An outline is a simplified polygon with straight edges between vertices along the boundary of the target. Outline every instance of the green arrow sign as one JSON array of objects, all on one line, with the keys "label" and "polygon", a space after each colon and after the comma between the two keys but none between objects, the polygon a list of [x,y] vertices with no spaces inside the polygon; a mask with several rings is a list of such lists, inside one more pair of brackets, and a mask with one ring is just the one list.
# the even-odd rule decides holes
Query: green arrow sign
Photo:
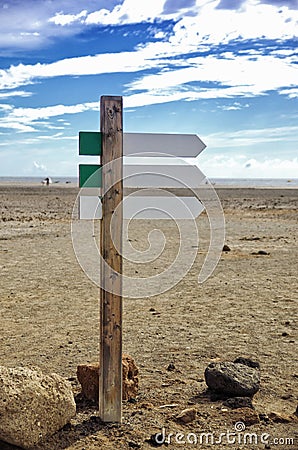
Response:
[{"label": "green arrow sign", "polygon": [[79,167],[79,187],[82,188],[82,187],[87,188],[85,187],[92,188],[98,188],[102,186],[102,172],[101,167],[100,165],[84,164],[80,164]]},{"label": "green arrow sign", "polygon": [[102,142],[101,133],[99,132],[79,132],[79,155],[94,155],[96,156],[101,155],[101,150]]}]

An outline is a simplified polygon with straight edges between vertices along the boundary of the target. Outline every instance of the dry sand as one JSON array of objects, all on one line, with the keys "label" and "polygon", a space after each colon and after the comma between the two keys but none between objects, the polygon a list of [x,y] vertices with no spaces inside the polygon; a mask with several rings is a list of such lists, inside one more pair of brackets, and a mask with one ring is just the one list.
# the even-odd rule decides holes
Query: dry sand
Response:
[{"label": "dry sand", "polygon": [[[134,358],[140,369],[140,390],[135,403],[123,403],[123,424],[119,426],[105,426],[99,423],[96,406],[78,399],[77,416],[71,424],[38,447],[39,450],[76,450],[152,448],[147,440],[165,427],[167,433],[213,433],[216,440],[220,433],[234,429],[235,422],[245,420],[249,433],[267,433],[280,440],[278,445],[270,444],[272,449],[298,449],[297,421],[293,415],[297,407],[298,378],[297,355],[297,301],[298,293],[297,270],[297,225],[298,189],[247,189],[219,188],[217,192],[224,208],[226,223],[226,242],[232,251],[224,253],[213,275],[202,285],[197,284],[197,275],[208,239],[206,218],[201,217],[202,248],[192,269],[183,280],[168,292],[151,298],[124,300],[124,321],[123,328],[124,350]],[[55,372],[71,380],[75,394],[81,391],[75,377],[77,364],[98,360],[99,313],[98,308],[98,289],[85,275],[76,261],[71,242],[70,220],[77,189],[71,186],[21,186],[1,185],[0,190],[0,258],[1,364],[7,366],[39,366],[46,372]],[[211,401],[206,391],[203,371],[211,361],[232,360],[242,355],[258,361],[261,366],[261,388],[254,398],[255,413],[250,410],[226,410],[220,401]],[[172,442],[168,447],[173,449],[192,448],[265,449],[259,437],[258,445],[238,443],[188,445]],[[131,236],[137,246],[146,241],[150,225],[135,220]],[[197,409],[197,419],[188,425],[178,424],[174,418],[187,406]],[[164,223],[171,238],[167,256],[171,256],[178,239],[170,226]],[[162,258],[154,264],[155,271],[162,270],[166,261]],[[282,416],[272,421],[265,418],[273,411]],[[0,442],[0,450],[14,448]],[[166,370],[171,362],[176,366],[174,371]],[[293,439],[294,443],[286,446],[285,439]],[[269,254],[258,256],[260,250]],[[127,266],[128,273],[135,268]]]}]

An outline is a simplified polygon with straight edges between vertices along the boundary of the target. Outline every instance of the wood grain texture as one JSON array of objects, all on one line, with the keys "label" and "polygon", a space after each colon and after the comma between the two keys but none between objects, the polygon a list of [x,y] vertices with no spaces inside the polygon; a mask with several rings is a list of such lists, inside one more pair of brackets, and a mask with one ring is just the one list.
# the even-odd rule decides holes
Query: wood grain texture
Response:
[{"label": "wood grain texture", "polygon": [[[102,264],[101,271],[100,312],[101,325],[99,399],[99,410],[101,419],[105,422],[121,423],[122,407],[122,285],[121,277],[122,271],[122,205],[123,193],[122,170],[123,138],[122,124],[123,120],[122,105],[122,97],[114,97],[102,96],[101,100],[100,109],[102,140],[102,190],[103,194],[102,203],[102,210],[103,218],[101,222],[101,253],[107,265]],[[114,160],[112,170],[109,165]],[[113,221],[111,221],[114,213]]]}]

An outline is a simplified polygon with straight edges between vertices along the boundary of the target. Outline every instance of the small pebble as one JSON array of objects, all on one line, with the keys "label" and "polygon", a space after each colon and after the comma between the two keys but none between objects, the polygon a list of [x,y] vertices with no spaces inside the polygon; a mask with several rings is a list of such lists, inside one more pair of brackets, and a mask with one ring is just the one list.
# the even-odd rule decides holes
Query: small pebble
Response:
[{"label": "small pebble", "polygon": [[175,370],[175,366],[172,362],[168,365],[167,369],[168,371],[172,371]]}]

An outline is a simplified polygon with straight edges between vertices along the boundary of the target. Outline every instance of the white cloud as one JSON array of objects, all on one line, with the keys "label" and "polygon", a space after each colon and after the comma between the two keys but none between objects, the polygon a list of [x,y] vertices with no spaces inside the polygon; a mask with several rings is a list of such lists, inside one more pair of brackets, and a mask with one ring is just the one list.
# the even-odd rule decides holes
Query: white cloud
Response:
[{"label": "white cloud", "polygon": [[31,84],[38,79],[56,77],[61,76],[90,75],[106,73],[127,72],[133,72],[151,68],[152,66],[159,67],[166,64],[161,60],[157,60],[155,63],[144,56],[142,51],[136,51],[134,52],[109,53],[92,56],[79,57],[75,58],[69,58],[48,64],[42,64],[38,63],[33,65],[28,65],[20,64],[17,66],[12,66],[8,69],[4,69],[0,70],[0,89],[13,89],[23,85]]},{"label": "white cloud", "polygon": [[220,2],[216,0],[201,0],[186,2],[180,6],[171,8],[165,7],[168,2],[164,0],[153,0],[145,2],[134,0],[125,0],[121,3],[117,3],[111,10],[104,8],[88,13],[86,9],[77,14],[64,14],[60,12],[48,20],[58,25],[68,25],[75,22],[84,23],[88,25],[120,25],[154,21],[158,19],[164,20],[169,19],[180,20],[176,27],[173,41],[195,38],[195,42],[203,44],[210,43],[224,43],[236,38],[251,39],[255,38],[284,39],[295,36],[295,31],[297,20],[297,11],[289,10],[286,5],[282,7],[272,4],[263,4],[256,0],[245,0],[240,8],[236,7],[227,9],[220,9],[216,8]]},{"label": "white cloud", "polygon": [[280,94],[288,96],[290,98],[297,98],[298,96],[298,88],[292,88],[290,89],[284,89],[280,90]]},{"label": "white cloud", "polygon": [[[148,100],[143,104],[148,104],[150,97],[153,103],[160,103],[161,97],[166,101],[172,101],[173,95],[185,99],[228,97],[261,95],[270,90],[279,90],[282,95],[295,96],[296,92],[288,90],[297,85],[297,66],[293,64],[293,57],[283,58],[283,59],[259,55],[252,58],[246,55],[236,56],[226,53],[218,57],[211,55],[204,57],[189,57],[184,60],[175,60],[176,66],[188,64],[187,68],[168,70],[163,69],[155,75],[146,75],[127,85],[130,92],[137,90],[145,91],[143,96],[138,95],[138,99],[143,98]],[[106,73],[127,72],[135,72],[155,67],[157,69],[166,66],[166,61],[157,54],[148,56],[146,48],[131,52],[125,52],[117,54],[108,54],[66,59],[49,64],[23,65],[13,66],[7,70],[0,70],[0,89],[14,89],[22,85],[32,84],[36,79],[60,76],[86,75]],[[191,83],[200,81],[217,83],[209,88],[194,88]]]},{"label": "white cloud", "polygon": [[43,126],[49,129],[64,129],[64,126],[54,126],[46,120],[53,117],[57,117],[69,114],[77,114],[89,110],[98,110],[99,106],[98,102],[88,102],[83,104],[69,105],[57,105],[40,108],[11,108],[7,110],[8,112],[6,116],[0,118],[0,128],[10,128],[15,129],[21,132],[32,132],[37,130],[37,127]]},{"label": "white cloud", "polygon": [[[77,114],[88,111],[99,111],[99,102],[87,102],[73,105],[56,105],[40,108],[14,108],[8,105],[4,105],[3,111],[5,115],[0,119],[0,128],[11,128],[23,132],[30,132],[35,131],[42,125],[48,129],[64,129],[64,126],[53,125],[46,120],[55,117],[60,117],[57,121],[61,122],[61,116],[72,114]],[[208,136],[208,146],[217,147],[230,147],[251,145],[253,139],[255,143],[261,143],[274,141],[291,140],[295,141],[298,131],[298,127],[284,127],[262,130],[242,130],[229,134],[228,140],[225,133],[215,133]],[[204,91],[197,92],[193,91],[180,91],[174,89],[166,91],[140,93],[123,97],[124,108],[129,109],[147,105],[154,105],[184,100],[188,101],[197,99],[224,96],[219,89],[214,89],[214,92]],[[226,98],[238,94],[234,87],[229,90],[225,89]],[[240,109],[239,102],[225,109]],[[245,104],[241,107],[249,107],[249,104]],[[69,125],[67,121],[64,125]]]},{"label": "white cloud", "polygon": [[216,9],[219,0],[197,1],[197,5],[177,11],[170,15],[163,13],[165,0],[152,0],[148,2],[142,2],[134,0],[125,0],[122,4],[117,6],[111,11],[104,9],[99,10],[87,15],[85,23],[90,24],[115,25],[137,23],[144,21],[151,21],[158,19],[180,19],[174,28],[174,34],[170,40],[172,45],[195,46],[226,43],[236,39],[255,39],[259,38],[276,39],[286,39],[295,37],[298,17],[298,11],[290,10],[286,7],[280,7],[276,5],[262,4],[255,0],[247,0],[240,9]]},{"label": "white cloud", "polygon": [[227,133],[223,132],[213,133],[203,137],[203,141],[207,143],[209,148],[225,148],[253,146],[253,145],[278,142],[286,143],[287,142],[297,142],[298,126],[286,126],[282,127],[253,129],[244,129]]},{"label": "white cloud", "polygon": [[155,40],[156,39],[162,39],[166,37],[166,33],[162,31],[160,31],[158,32],[154,35]]},{"label": "white cloud", "polygon": [[68,105],[57,105],[39,108],[17,108],[10,114],[10,118],[16,118],[22,117],[24,120],[33,121],[40,119],[43,119],[51,117],[59,116],[67,114],[75,114],[80,113],[87,110],[91,108],[98,109],[98,103],[94,102],[95,103],[88,103],[72,105],[66,106]]},{"label": "white cloud", "polygon": [[290,169],[295,176],[297,175],[298,165],[298,158],[293,158],[292,160],[286,159],[283,160],[279,158],[270,159],[266,159],[262,161],[253,158],[247,160],[244,165],[244,168],[248,168],[252,170],[256,169],[258,171],[270,168],[270,169],[275,171],[278,170],[280,174]]},{"label": "white cloud", "polygon": [[131,108],[138,107],[146,105],[153,105],[176,101],[185,100],[189,99],[189,93],[182,92],[178,92],[175,90],[165,92],[159,91],[158,93],[154,92],[150,93],[150,92],[135,94],[127,96],[124,96],[123,102],[125,108]]},{"label": "white cloud", "polygon": [[136,23],[144,21],[152,21],[161,16],[164,6],[165,0],[153,0],[147,1],[125,0],[122,4],[117,5],[111,12],[106,9],[102,9],[89,14],[86,19],[86,24],[96,24],[111,25],[132,23]]},{"label": "white cloud", "polygon": [[8,111],[10,111],[14,108],[10,105],[6,104],[0,104],[0,109],[3,110]]},{"label": "white cloud", "polygon": [[212,178],[216,178],[220,176],[222,178],[287,178],[297,178],[298,168],[298,158],[289,159],[273,158],[250,158],[249,155],[229,156],[222,154],[218,154],[214,156],[206,156],[197,162],[200,168],[207,177]]},{"label": "white cloud", "polygon": [[250,105],[246,103],[244,104],[242,104],[238,102],[234,102],[233,104],[229,105],[218,106],[218,110],[219,109],[226,111],[233,111],[240,110],[244,108],[248,108]]},{"label": "white cloud", "polygon": [[1,118],[0,121],[0,127],[3,128],[7,129],[16,130],[20,132],[34,132],[36,131],[34,127],[27,125],[26,125],[20,120],[8,120],[5,118]]},{"label": "white cloud", "polygon": [[200,14],[193,23],[197,25],[199,30],[200,36],[204,36],[208,41],[216,44],[225,43],[236,38],[247,39],[265,38],[270,39],[286,39],[295,36],[298,16],[298,12],[288,10],[288,8],[281,8],[271,5],[260,4],[255,0],[247,0],[241,9],[237,10],[232,10],[214,9],[215,3],[211,2],[201,9]]},{"label": "white cloud", "polygon": [[48,20],[50,21],[48,22],[52,22],[56,25],[61,25],[63,26],[72,24],[74,22],[78,21],[83,22],[83,20],[87,15],[87,10],[84,10],[77,14],[63,14],[62,12],[54,14],[56,15]]},{"label": "white cloud", "polygon": [[33,161],[33,166],[36,172],[46,172],[47,170],[46,166],[43,164],[36,161]]},{"label": "white cloud", "polygon": [[[81,23],[84,13],[79,2],[75,2],[68,0],[51,1],[37,0],[15,0],[13,1],[1,2],[0,25],[0,47],[2,55],[9,48],[9,55],[14,50],[18,51],[21,49],[33,49],[47,45],[54,39],[75,35],[81,31],[81,28],[85,26]],[[84,0],[84,8],[89,11],[95,10],[98,6],[98,0]],[[118,0],[101,0],[101,4],[112,8],[116,4]],[[56,25],[55,20],[64,24],[69,26]],[[57,12],[57,5],[59,9]],[[61,11],[67,12],[65,14]]]},{"label": "white cloud", "polygon": [[28,97],[32,96],[32,93],[28,91],[8,91],[6,92],[0,92],[0,99],[3,99],[13,97]]},{"label": "white cloud", "polygon": [[[248,56],[240,56],[236,57],[231,54],[226,54],[221,57],[212,56],[189,58],[184,61],[184,65],[188,63],[189,67],[186,68],[162,71],[154,75],[147,75],[128,85],[130,90],[164,90],[172,87],[199,81],[218,83],[227,86],[232,86],[234,90],[234,95],[239,95],[250,96],[259,95],[269,90],[275,90],[285,86],[297,85],[297,67],[292,63],[294,58],[280,59],[269,56],[259,56],[252,59]],[[225,97],[224,89],[221,94]],[[212,92],[213,87],[208,90]]]}]

